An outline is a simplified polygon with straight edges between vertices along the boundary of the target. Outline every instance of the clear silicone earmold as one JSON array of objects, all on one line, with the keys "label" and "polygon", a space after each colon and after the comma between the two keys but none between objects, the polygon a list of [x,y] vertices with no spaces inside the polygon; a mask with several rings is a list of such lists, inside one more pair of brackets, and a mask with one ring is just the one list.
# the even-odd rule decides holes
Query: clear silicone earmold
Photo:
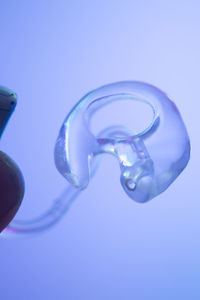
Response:
[{"label": "clear silicone earmold", "polygon": [[[120,164],[121,174],[121,184],[128,195],[134,200],[138,202],[146,202],[164,191],[176,178],[185,167],[189,159],[190,147],[188,135],[180,115],[174,103],[162,92],[155,87],[145,83],[129,81],[110,84],[95,90],[83,97],[70,113],[65,120],[56,143],[55,152],[55,161],[57,168],[66,179],[77,188],[82,189],[88,185],[90,176],[89,165],[92,158],[100,153],[104,152],[112,154],[117,157]],[[96,137],[90,131],[89,120],[95,111],[110,102],[127,99],[134,101],[140,101],[145,102],[151,106],[154,113],[154,117],[150,125],[143,131],[135,135],[130,133],[134,128],[127,130],[128,131],[118,128],[111,128]]]},{"label": "clear silicone earmold", "polygon": [[[83,97],[67,116],[61,128],[55,147],[55,163],[58,170],[68,181],[71,185],[64,197],[60,197],[52,208],[42,217],[31,222],[22,223],[18,221],[13,221],[6,230],[17,232],[30,232],[39,231],[47,228],[55,223],[63,215],[71,200],[83,189],[87,187],[90,179],[93,166],[93,158],[99,154],[105,153],[109,153],[115,156],[118,160],[120,166],[122,187],[130,198],[138,202],[146,202],[155,197],[167,189],[187,165],[190,154],[190,144],[188,135],[185,126],[178,110],[173,102],[169,99],[167,95],[155,87],[145,83],[133,81],[125,81],[106,85],[95,90]],[[152,122],[146,129],[134,135],[134,128],[127,129],[122,126],[115,126],[106,128],[96,136],[91,132],[90,125],[90,120],[95,111],[108,104],[119,100],[143,101],[152,108],[154,116]]]}]

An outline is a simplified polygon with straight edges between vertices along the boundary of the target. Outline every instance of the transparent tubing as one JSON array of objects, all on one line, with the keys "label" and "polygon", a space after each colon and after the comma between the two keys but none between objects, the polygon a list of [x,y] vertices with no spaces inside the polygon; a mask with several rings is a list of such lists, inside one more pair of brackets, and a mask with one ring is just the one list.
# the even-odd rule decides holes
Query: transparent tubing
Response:
[{"label": "transparent tubing", "polygon": [[69,186],[58,198],[54,200],[52,207],[39,217],[31,220],[25,221],[27,220],[16,220],[14,219],[7,227],[3,232],[1,235],[5,237],[6,237],[11,234],[37,234],[37,233],[45,231],[55,225],[69,209],[71,205],[80,192],[80,191],[76,189],[72,186]]},{"label": "transparent tubing", "polygon": [[[28,220],[20,220],[14,219],[1,233],[1,237],[5,237],[5,238],[9,237],[31,235],[35,235],[43,232],[48,230],[61,220],[63,216],[67,213],[77,196],[83,191],[76,188],[72,185],[69,185],[53,202],[52,206],[44,213],[39,217]],[[99,159],[95,159],[94,163],[92,168],[91,177],[93,177],[97,170],[99,165]]]},{"label": "transparent tubing", "polygon": [[[58,170],[71,185],[55,202],[50,210],[40,217],[30,222],[17,221],[13,220],[6,229],[6,232],[23,233],[36,233],[52,227],[63,216],[82,189],[86,188],[92,175],[97,170],[93,166],[93,158],[102,153],[108,153],[115,156],[119,163],[121,174],[120,179],[122,187],[128,196],[133,200],[140,203],[145,203],[166,190],[187,165],[190,155],[190,141],[185,126],[178,110],[174,103],[169,99],[167,95],[155,87],[146,83],[133,81],[126,81],[111,84],[101,87],[89,93],[82,98],[67,116],[60,130],[55,146],[55,163]],[[146,129],[141,132],[134,133],[134,130],[127,129],[120,126],[113,126],[102,131],[96,138],[90,130],[90,119],[97,110],[111,102],[127,100],[146,102],[152,108],[154,116],[152,121]]]}]

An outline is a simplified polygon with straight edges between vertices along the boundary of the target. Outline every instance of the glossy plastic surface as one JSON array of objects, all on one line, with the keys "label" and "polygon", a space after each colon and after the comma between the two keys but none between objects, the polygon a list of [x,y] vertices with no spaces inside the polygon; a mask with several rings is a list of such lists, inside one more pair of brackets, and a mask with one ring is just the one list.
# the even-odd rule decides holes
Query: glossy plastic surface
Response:
[{"label": "glossy plastic surface", "polygon": [[[190,151],[190,147],[189,138],[180,114],[175,105],[167,96],[167,95],[152,85],[140,82],[128,81],[130,82],[120,82],[107,85],[93,91],[82,98],[69,114],[65,120],[56,143],[55,152],[55,161],[57,168],[64,177],[72,184],[80,190],[88,186],[90,175],[90,165],[93,157],[103,152],[109,153],[115,156],[119,161],[121,172],[121,183],[126,193],[134,200],[138,202],[146,202],[164,191],[176,178],[185,167],[189,159]],[[134,128],[124,129],[114,127],[106,130],[97,137],[92,134],[90,128],[90,119],[96,110],[109,103],[117,100],[128,100],[145,102],[152,107],[154,115],[152,122],[146,129],[134,135]]]},{"label": "glossy plastic surface", "polygon": [[[62,217],[80,191],[87,187],[91,177],[95,170],[93,162],[93,158],[103,153],[108,153],[115,156],[119,162],[120,170],[120,180],[124,190],[130,198],[140,203],[148,201],[166,190],[169,186],[185,168],[189,160],[190,154],[190,141],[185,126],[178,110],[174,103],[169,99],[167,95],[155,87],[145,83],[133,81],[126,81],[106,85],[95,90],[84,96],[71,111],[66,118],[60,130],[55,146],[55,163],[58,170],[67,180],[71,185],[54,203],[52,207],[44,214],[40,217],[34,220],[28,221],[20,221],[14,220],[7,228],[4,232],[21,233],[36,233],[52,226]],[[143,131],[135,133],[133,128],[124,128],[123,125],[110,127],[103,130],[96,136],[92,133],[90,123],[92,117],[97,110],[108,104],[120,100],[141,101],[150,106],[153,112],[153,118],[150,124]]]}]

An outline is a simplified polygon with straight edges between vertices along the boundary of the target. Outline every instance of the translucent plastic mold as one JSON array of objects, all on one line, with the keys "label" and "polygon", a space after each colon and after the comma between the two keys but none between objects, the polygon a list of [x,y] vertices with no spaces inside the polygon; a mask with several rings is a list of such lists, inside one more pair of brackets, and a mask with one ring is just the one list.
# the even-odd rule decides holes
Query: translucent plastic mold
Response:
[{"label": "translucent plastic mold", "polygon": [[[120,179],[122,187],[129,197],[137,202],[147,202],[167,189],[187,165],[190,154],[190,141],[184,123],[176,106],[168,97],[165,93],[153,86],[145,83],[133,81],[126,81],[106,85],[90,92],[82,98],[67,116],[60,130],[55,147],[55,163],[58,170],[67,180],[71,185],[63,195],[58,198],[50,210],[45,214],[39,218],[29,222],[14,221],[8,226],[7,231],[23,233],[36,232],[48,228],[61,218],[66,211],[72,201],[79,193],[82,189],[86,188],[90,180],[93,169],[93,158],[99,154],[108,153],[115,156],[119,162],[120,170]],[[141,132],[134,133],[134,128],[124,128],[123,125],[106,128],[96,136],[91,131],[90,120],[94,113],[103,106],[118,100],[128,100],[144,102],[150,106],[153,112],[153,120],[146,129]]]},{"label": "translucent plastic mold", "polygon": [[[90,175],[90,163],[93,157],[103,152],[112,154],[118,159],[121,171],[121,184],[127,194],[134,200],[138,202],[146,202],[164,191],[176,178],[185,167],[189,159],[190,147],[189,138],[181,117],[174,103],[162,92],[153,86],[139,82],[120,82],[104,86],[85,95],[69,114],[65,120],[58,137],[55,148],[55,159],[56,167],[65,178],[78,189],[82,189],[88,186]],[[145,102],[151,106],[154,114],[154,117],[150,125],[143,131],[136,134],[132,133],[134,128],[125,129],[118,127],[109,128],[96,137],[91,133],[89,121],[94,112],[110,102],[127,99],[134,101],[140,101]]]}]

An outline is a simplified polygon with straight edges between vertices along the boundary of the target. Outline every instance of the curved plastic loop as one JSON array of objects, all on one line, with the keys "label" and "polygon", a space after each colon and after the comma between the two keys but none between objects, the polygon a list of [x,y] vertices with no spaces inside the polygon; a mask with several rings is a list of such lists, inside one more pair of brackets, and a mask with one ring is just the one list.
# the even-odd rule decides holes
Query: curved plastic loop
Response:
[{"label": "curved plastic loop", "polygon": [[[155,87],[145,83],[133,81],[128,81],[110,84],[99,88],[89,93],[80,100],[67,116],[60,130],[55,147],[55,163],[58,170],[72,185],[55,202],[50,210],[39,218],[26,222],[13,220],[6,230],[7,232],[24,233],[32,233],[44,230],[55,224],[64,214],[68,209],[72,202],[82,189],[86,188],[89,182],[90,176],[94,173],[93,158],[102,153],[109,153],[113,155],[118,159],[121,171],[121,183],[123,188],[130,198],[138,202],[146,202],[164,191],[171,184],[187,165],[190,154],[190,144],[188,135],[180,114],[175,105],[167,96],[167,95]],[[144,131],[134,134],[134,128],[131,130],[120,126],[115,126],[106,128],[95,137],[90,128],[90,120],[95,111],[112,102],[120,100],[124,100],[141,101],[147,103],[152,108],[154,116],[150,125]]]},{"label": "curved plastic loop", "polygon": [[[81,99],[68,115],[64,122],[57,140],[55,148],[55,159],[56,167],[65,178],[78,189],[82,189],[88,186],[90,174],[90,163],[93,157],[98,154],[104,152],[112,154],[117,157],[120,164],[121,172],[121,183],[126,193],[134,200],[138,202],[146,202],[161,193],[172,183],[185,167],[189,159],[190,151],[190,145],[188,135],[181,117],[174,103],[168,98],[166,94],[153,86],[142,82],[128,81],[130,82],[119,82],[103,86],[89,93]],[[145,102],[153,108],[154,117],[150,125],[142,132],[135,134],[125,130],[122,132],[118,133],[116,128],[112,128],[97,138],[91,133],[89,121],[94,112],[105,105],[114,101],[127,99],[135,101],[140,101]]]}]

